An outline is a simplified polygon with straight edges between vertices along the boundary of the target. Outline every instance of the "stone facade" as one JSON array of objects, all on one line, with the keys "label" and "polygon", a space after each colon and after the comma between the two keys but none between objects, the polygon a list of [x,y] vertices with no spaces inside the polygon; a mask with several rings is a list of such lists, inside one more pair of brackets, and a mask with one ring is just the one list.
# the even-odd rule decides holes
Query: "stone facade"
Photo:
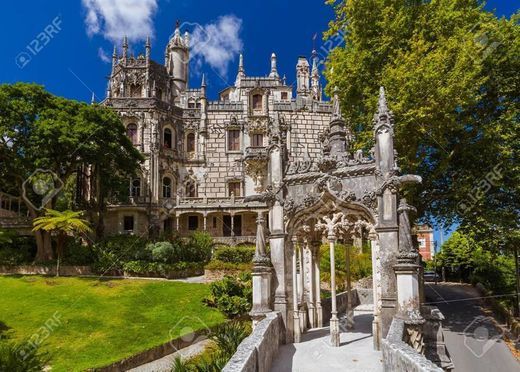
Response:
[{"label": "stone facade", "polygon": [[223,90],[216,101],[210,101],[206,94],[206,85],[203,77],[199,88],[188,87],[189,35],[183,34],[178,26],[165,49],[165,60],[163,64],[151,60],[151,45],[149,39],[145,45],[145,53],[136,57],[128,55],[128,43],[124,38],[121,54],[114,50],[106,98],[101,104],[112,108],[120,115],[127,130],[127,134],[146,159],[137,178],[129,181],[130,197],[128,202],[111,205],[106,218],[106,234],[129,233],[144,235],[176,230],[184,237],[194,230],[206,230],[222,243],[231,244],[254,241],[257,212],[267,212],[267,203],[258,201],[246,202],[244,198],[265,191],[268,184],[268,149],[271,144],[275,122],[286,128],[287,160],[316,158],[321,152],[320,136],[328,127],[332,113],[331,103],[323,101],[316,55],[313,54],[312,68],[304,57],[299,57],[296,69],[297,86],[293,90],[278,73],[276,55],[271,56],[270,73],[265,77],[251,77],[246,74],[243,57],[240,58],[235,84]]}]

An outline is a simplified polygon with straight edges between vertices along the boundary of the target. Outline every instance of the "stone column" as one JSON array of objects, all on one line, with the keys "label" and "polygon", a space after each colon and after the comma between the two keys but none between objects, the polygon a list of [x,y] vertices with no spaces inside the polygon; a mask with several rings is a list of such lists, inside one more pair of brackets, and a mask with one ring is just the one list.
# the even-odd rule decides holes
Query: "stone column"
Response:
[{"label": "stone column", "polygon": [[346,318],[346,329],[354,329],[354,314],[352,304],[352,289],[351,280],[350,263],[351,259],[350,252],[350,247],[347,243],[346,248],[346,265],[347,287],[347,295],[348,301],[347,300]]},{"label": "stone column", "polygon": [[292,245],[292,279],[293,287],[292,285],[293,301],[293,343],[299,343],[301,338],[300,329],[300,322],[298,302],[297,267],[297,242],[296,238],[291,239]]},{"label": "stone column", "polygon": [[234,237],[235,236],[234,227],[234,214],[232,213],[230,214],[231,220],[231,237]]},{"label": "stone column", "polygon": [[253,305],[250,314],[253,321],[253,329],[257,323],[265,317],[265,314],[272,311],[271,302],[271,290],[272,270],[271,261],[266,252],[265,245],[265,238],[263,213],[259,211],[257,219],[256,249],[253,261],[252,279],[253,291]]},{"label": "stone column", "polygon": [[340,342],[339,321],[337,315],[336,293],[335,270],[335,254],[334,256],[335,249],[336,235],[329,234],[327,238],[329,242],[330,254],[330,263],[331,285],[331,314],[330,325],[331,345],[335,347],[339,347]]},{"label": "stone column", "polygon": [[175,216],[176,220],[176,228],[177,232],[180,232],[180,216],[178,215]]},{"label": "stone column", "polygon": [[374,318],[372,324],[372,330],[374,346],[374,350],[380,350],[382,337],[381,332],[381,321],[380,317],[381,307],[380,278],[379,255],[379,247],[377,239],[377,234],[373,230],[369,237],[371,241],[372,266],[373,306],[373,310]]},{"label": "stone column", "polygon": [[316,298],[316,306],[315,310],[316,314],[316,327],[323,328],[323,318],[321,302],[321,289],[320,266],[320,254],[319,250],[321,243],[318,241],[312,243],[314,248],[313,251],[314,272],[314,276],[315,284],[314,282]]},{"label": "stone column", "polygon": [[307,302],[309,323],[311,328],[315,328],[316,326],[315,294],[315,271],[314,256],[312,250],[311,245],[308,239],[305,239],[304,243],[305,245],[304,256],[305,258],[304,263],[306,276],[305,277],[305,285],[307,289]]},{"label": "stone column", "polygon": [[207,231],[207,213],[205,213],[207,212],[203,213],[203,230],[206,231]]}]

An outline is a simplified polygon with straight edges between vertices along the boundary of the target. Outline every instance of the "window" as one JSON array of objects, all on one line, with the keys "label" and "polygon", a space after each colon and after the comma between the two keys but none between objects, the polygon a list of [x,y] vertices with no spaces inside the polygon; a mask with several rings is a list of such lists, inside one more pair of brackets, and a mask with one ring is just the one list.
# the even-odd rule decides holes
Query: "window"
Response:
[{"label": "window", "polygon": [[186,150],[188,153],[193,152],[195,152],[195,134],[193,133],[189,133],[186,138]]},{"label": "window", "polygon": [[262,110],[262,95],[258,94],[254,94],[256,95],[253,95],[253,109],[256,110]]},{"label": "window", "polygon": [[217,228],[217,217],[213,217],[212,220],[212,224],[214,229]]},{"label": "window", "polygon": [[141,98],[142,94],[142,89],[140,85],[131,85],[130,89],[130,93],[131,97],[136,98]]},{"label": "window", "polygon": [[233,194],[235,197],[239,197],[241,194],[241,182],[239,181],[233,181],[228,183],[228,191],[230,198]]},{"label": "window", "polygon": [[193,231],[198,229],[198,216],[188,216],[188,230]]},{"label": "window", "polygon": [[425,249],[426,247],[426,239],[422,238],[420,238],[418,239],[419,249]]},{"label": "window", "polygon": [[163,139],[164,147],[170,149],[172,148],[172,133],[171,129],[167,128],[165,130],[164,128]]},{"label": "window", "polygon": [[197,186],[195,182],[194,181],[190,181],[186,183],[185,189],[185,193],[186,197],[197,197]]},{"label": "window", "polygon": [[228,151],[239,151],[240,149],[240,131],[238,130],[229,130],[228,133]]},{"label": "window", "polygon": [[288,93],[286,92],[281,92],[281,100],[287,100],[288,98]]},{"label": "window", "polygon": [[163,180],[163,197],[166,198],[170,198],[172,194],[172,182],[170,178],[168,177],[164,177]]},{"label": "window", "polygon": [[137,179],[132,180],[131,185],[131,196],[134,197],[139,197],[141,193],[141,181],[138,177]]},{"label": "window", "polygon": [[129,124],[127,127],[127,136],[131,141],[133,145],[137,144],[137,125],[135,124]]},{"label": "window", "polygon": [[158,100],[162,100],[162,90],[158,88],[156,90],[156,97]]},{"label": "window", "polygon": [[251,143],[252,147],[263,147],[263,134],[252,134],[251,139]]},{"label": "window", "polygon": [[196,105],[194,100],[192,99],[191,98],[188,102],[188,107],[189,109],[193,109],[196,108]]},{"label": "window", "polygon": [[123,221],[123,225],[124,231],[134,231],[134,216],[124,216]]}]

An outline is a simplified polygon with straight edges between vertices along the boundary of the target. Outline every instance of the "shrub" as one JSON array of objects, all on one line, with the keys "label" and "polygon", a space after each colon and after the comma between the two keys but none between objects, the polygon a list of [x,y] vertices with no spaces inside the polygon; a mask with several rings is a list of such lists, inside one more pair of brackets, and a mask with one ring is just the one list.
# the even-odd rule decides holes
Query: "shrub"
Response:
[{"label": "shrub", "polygon": [[150,243],[146,246],[146,249],[150,254],[153,260],[153,261],[167,263],[175,261],[175,250],[173,244],[167,241],[162,241],[164,242]]},{"label": "shrub", "polygon": [[252,268],[252,263],[241,263],[237,264],[235,263],[223,262],[219,260],[211,260],[209,263],[204,266],[205,269],[210,270],[234,271],[249,272],[251,272]]},{"label": "shrub", "polygon": [[39,353],[37,349],[34,348],[34,345],[27,340],[17,343],[15,343],[0,339],[0,371],[19,372],[39,372],[44,370],[49,359],[46,354]]},{"label": "shrub", "polygon": [[68,240],[65,246],[62,262],[69,265],[88,265],[94,263],[96,260],[96,255],[93,249],[89,246],[85,244],[79,239],[68,239]]},{"label": "shrub", "polygon": [[[166,277],[174,276],[177,277],[182,277],[183,271],[203,271],[203,263],[179,262],[172,264],[168,264],[155,262],[139,261],[130,261],[122,264],[122,270],[126,273],[141,275],[149,275],[153,276],[158,275]],[[171,275],[176,274],[178,275]]]},{"label": "shrub", "polygon": [[213,240],[209,234],[205,232],[195,231],[190,237],[188,241],[183,248],[182,260],[192,262],[208,262],[211,258],[212,251],[213,245]]},{"label": "shrub", "polygon": [[0,246],[0,264],[7,265],[16,265],[29,264],[34,261],[36,250],[36,245],[34,237],[27,237],[15,235],[8,233],[7,235],[10,239],[5,239]]},{"label": "shrub", "polygon": [[222,280],[214,282],[210,284],[210,296],[206,298],[204,302],[209,306],[215,307],[224,313],[229,318],[235,318],[245,316],[251,310],[252,304],[252,278],[250,273],[241,273],[238,277],[226,276]]},{"label": "shrub", "polygon": [[243,246],[241,247],[220,247],[216,249],[213,255],[213,259],[218,260],[223,262],[239,264],[240,263],[251,263],[255,252],[255,247],[247,246]]},{"label": "shrub", "polygon": [[142,238],[130,235],[117,235],[108,237],[98,243],[95,244],[94,249],[97,254],[104,253],[113,253],[119,260],[123,262],[135,260],[151,260],[149,253],[145,248],[147,241]]}]

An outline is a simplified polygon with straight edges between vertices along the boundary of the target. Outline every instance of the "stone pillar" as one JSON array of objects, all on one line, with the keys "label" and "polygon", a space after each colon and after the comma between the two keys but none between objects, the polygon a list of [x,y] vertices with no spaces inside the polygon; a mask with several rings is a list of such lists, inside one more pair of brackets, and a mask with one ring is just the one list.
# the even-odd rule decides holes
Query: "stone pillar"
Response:
[{"label": "stone pillar", "polygon": [[292,285],[293,301],[293,343],[300,343],[300,321],[298,303],[297,268],[297,241],[294,237],[291,242],[292,250],[292,279],[293,287]]},{"label": "stone pillar", "polygon": [[371,245],[372,262],[373,300],[373,310],[374,318],[372,324],[372,330],[374,346],[374,350],[380,350],[382,337],[381,332],[381,321],[380,317],[381,307],[381,295],[380,291],[381,285],[380,281],[379,252],[379,246],[377,240],[377,235],[374,230],[370,235]]},{"label": "stone pillar", "polygon": [[265,238],[263,213],[259,211],[257,219],[256,252],[253,261],[252,279],[253,291],[253,305],[250,314],[253,321],[253,329],[257,323],[265,317],[265,314],[272,311],[271,300],[271,290],[272,270],[271,261],[266,252],[265,245]]},{"label": "stone pillar", "polygon": [[176,228],[177,232],[180,232],[180,216],[178,215],[175,216],[176,220]]},{"label": "stone pillar", "polygon": [[305,239],[304,244],[305,244],[304,253],[305,285],[307,296],[308,317],[311,329],[316,327],[316,321],[315,298],[315,270],[314,257],[310,243],[308,239]]},{"label": "stone pillar", "polygon": [[299,274],[298,287],[299,288],[298,295],[298,299],[300,304],[303,304],[305,299],[304,292],[305,292],[304,283],[304,278],[305,276],[304,269],[303,244],[300,240],[298,243],[298,256],[299,258],[298,267],[300,275]]},{"label": "stone pillar", "polygon": [[330,327],[331,345],[334,347],[339,347],[340,341],[339,321],[337,316],[336,295],[335,268],[335,254],[334,256],[335,249],[336,235],[328,235],[329,246],[330,250],[330,263],[331,285],[331,312]]},{"label": "stone pillar", "polygon": [[347,287],[347,294],[348,302],[347,300],[346,319],[346,329],[353,329],[355,324],[354,319],[354,314],[352,304],[352,292],[351,277],[350,266],[351,258],[350,251],[350,247],[347,243],[346,248],[346,265]]},{"label": "stone pillar", "polygon": [[314,278],[315,282],[314,285],[316,298],[315,296],[316,304],[315,310],[316,314],[316,327],[323,328],[323,318],[321,302],[321,289],[320,266],[320,254],[319,249],[321,245],[319,241],[312,242],[313,248]]},{"label": "stone pillar", "polygon": [[206,231],[207,231],[207,213],[205,213],[207,212],[203,213],[203,230]]},{"label": "stone pillar", "polygon": [[231,237],[234,237],[235,236],[234,227],[234,214],[232,214],[230,215],[231,219]]}]

